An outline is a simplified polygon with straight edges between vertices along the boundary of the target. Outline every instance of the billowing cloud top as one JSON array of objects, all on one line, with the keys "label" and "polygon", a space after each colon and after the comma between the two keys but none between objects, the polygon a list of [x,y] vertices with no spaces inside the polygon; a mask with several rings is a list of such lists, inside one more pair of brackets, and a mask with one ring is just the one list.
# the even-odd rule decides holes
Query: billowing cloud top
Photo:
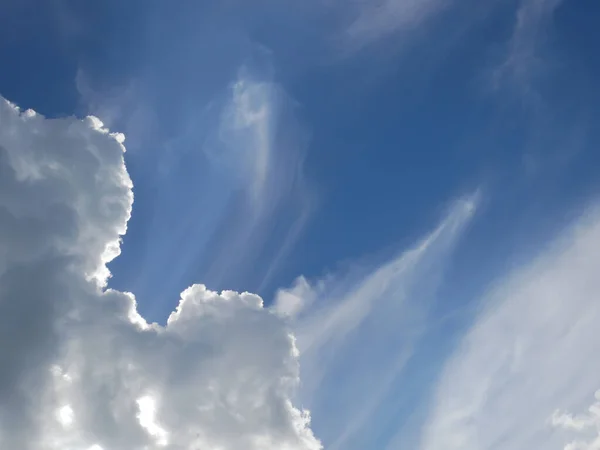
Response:
[{"label": "billowing cloud top", "polygon": [[125,233],[133,201],[132,186],[123,161],[123,135],[109,133],[98,119],[50,119],[19,108],[0,98],[0,411],[0,448],[30,450],[232,449],[316,450],[322,447],[309,428],[309,414],[293,407],[290,398],[298,382],[297,352],[292,337],[282,320],[262,306],[262,299],[250,293],[212,292],[196,284],[182,294],[180,303],[165,327],[147,323],[137,314],[134,295],[104,288],[109,275],[105,264],[119,254],[119,236]]}]

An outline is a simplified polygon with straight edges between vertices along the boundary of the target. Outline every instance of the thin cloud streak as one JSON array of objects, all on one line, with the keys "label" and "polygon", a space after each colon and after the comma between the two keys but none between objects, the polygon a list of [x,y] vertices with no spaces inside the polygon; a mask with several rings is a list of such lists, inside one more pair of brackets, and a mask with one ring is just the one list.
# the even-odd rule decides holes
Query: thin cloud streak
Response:
[{"label": "thin cloud streak", "polygon": [[448,0],[380,0],[375,2],[360,2],[358,15],[349,25],[344,34],[345,39],[351,47],[360,48],[392,35],[412,32],[426,23],[437,14],[449,7],[452,1]]},{"label": "thin cloud streak", "polygon": [[[241,271],[261,254],[268,237],[277,240],[276,250],[269,255],[265,271],[259,275],[263,286],[276,269],[279,262],[292,247],[307,222],[313,207],[313,197],[303,173],[303,165],[308,137],[294,116],[293,102],[279,85],[269,81],[256,81],[246,71],[242,71],[237,82],[233,84],[231,100],[224,110],[218,134],[219,147],[209,151],[209,158],[217,171],[232,171],[241,181],[242,195],[236,205],[236,211],[223,221],[235,225],[224,230],[208,275],[209,279],[219,280],[232,271]],[[292,218],[286,224],[286,232],[276,238],[271,233],[275,225],[275,219],[281,220],[282,213],[293,210]]]},{"label": "thin cloud streak", "polygon": [[[162,136],[155,131],[150,131],[150,139],[141,130],[154,129],[154,118],[160,115],[152,110],[157,105],[145,104],[133,123],[123,122],[129,139],[135,143],[132,159],[145,169],[140,173],[144,180],[154,179],[152,205],[143,211],[151,216],[146,218],[143,231],[147,242],[139,251],[134,265],[129,263],[127,289],[153,300],[157,307],[150,307],[150,312],[157,315],[164,306],[157,303],[160,298],[169,298],[199,276],[216,288],[235,285],[254,290],[264,288],[301,235],[314,209],[314,193],[304,175],[303,165],[308,143],[308,133],[296,118],[294,102],[272,78],[268,69],[246,66],[240,68],[235,79],[222,94],[216,96],[207,104],[172,114],[179,131],[173,136]],[[120,124],[126,110],[138,111],[141,107],[134,107],[137,89],[125,89],[122,96],[109,96],[107,105],[101,102],[102,96],[94,92],[84,73],[80,71],[79,87],[83,97],[98,114],[104,113],[113,125]],[[158,277],[165,281],[160,288],[148,289]],[[124,257],[128,258],[127,239],[124,248]],[[139,121],[146,122],[147,126],[140,126]]]},{"label": "thin cloud streak", "polygon": [[535,78],[546,71],[548,62],[544,56],[543,47],[544,38],[548,32],[554,12],[565,0],[521,0],[516,11],[513,31],[507,46],[506,54],[500,65],[493,70],[492,78],[493,88],[499,89],[507,85],[513,89],[517,89],[520,95],[525,97],[526,101],[536,107],[540,107],[539,103],[541,100],[535,86]]},{"label": "thin cloud streak", "polygon": [[485,308],[449,360],[438,384],[430,416],[425,425],[420,448],[424,450],[448,449],[479,450],[499,448],[560,448],[569,442],[568,437],[554,427],[549,419],[557,408],[563,410],[578,410],[583,409],[599,385],[600,363],[589,355],[597,355],[600,350],[600,342],[597,337],[597,324],[600,319],[600,283],[596,271],[600,264],[600,210],[592,208],[528,266],[520,268],[499,282],[484,298]]},{"label": "thin cloud streak", "polygon": [[279,291],[275,307],[283,314],[294,317],[292,321],[297,335],[303,378],[301,400],[312,409],[321,428],[321,436],[329,449],[354,448],[351,440],[381,409],[386,402],[386,395],[397,382],[427,321],[428,310],[435,301],[436,291],[442,280],[445,265],[451,255],[452,250],[474,214],[480,197],[479,193],[458,200],[438,227],[410,250],[402,252],[385,264],[359,277],[355,273],[340,279],[333,277],[311,285],[301,277],[292,289]]}]

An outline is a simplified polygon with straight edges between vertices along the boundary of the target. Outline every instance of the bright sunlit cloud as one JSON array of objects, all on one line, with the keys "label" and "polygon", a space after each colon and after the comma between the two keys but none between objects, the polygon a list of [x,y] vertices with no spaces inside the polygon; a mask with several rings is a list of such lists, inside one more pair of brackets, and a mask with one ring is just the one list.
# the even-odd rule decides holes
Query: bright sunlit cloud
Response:
[{"label": "bright sunlit cloud", "polygon": [[147,450],[165,447],[176,450],[196,448],[266,450],[317,450],[322,447],[311,431],[309,411],[297,409],[291,401],[299,381],[297,350],[285,322],[263,308],[262,299],[254,294],[227,291],[216,293],[196,284],[182,293],[179,305],[164,327],[148,323],[137,313],[134,295],[104,288],[109,274],[105,264],[119,254],[119,237],[125,233],[132,205],[132,185],[124,165],[122,136],[111,134],[98,119],[47,119],[0,100],[0,229],[5,239],[0,255],[0,359],[3,363],[0,387],[0,447],[20,450],[115,449]]},{"label": "bright sunlit cloud", "polygon": [[151,436],[155,438],[157,445],[162,446],[166,446],[168,443],[168,433],[156,421],[156,417],[157,409],[155,400],[150,396],[145,396],[136,400],[139,410],[137,416],[140,424]]},{"label": "bright sunlit cloud", "polygon": [[69,405],[66,405],[57,410],[57,418],[60,423],[65,427],[66,427],[70,426],[73,422],[74,418],[74,413],[72,409]]},{"label": "bright sunlit cloud", "polygon": [[596,63],[600,3],[562,0],[348,0],[184,2],[97,2],[9,0],[0,3],[0,296],[0,450],[600,450],[600,276],[600,154],[597,150],[600,134],[600,65]]}]

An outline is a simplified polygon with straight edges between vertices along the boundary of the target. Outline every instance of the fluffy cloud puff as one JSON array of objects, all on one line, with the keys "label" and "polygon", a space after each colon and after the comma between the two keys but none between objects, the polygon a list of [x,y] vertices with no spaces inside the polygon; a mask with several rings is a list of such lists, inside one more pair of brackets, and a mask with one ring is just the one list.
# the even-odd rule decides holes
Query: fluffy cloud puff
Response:
[{"label": "fluffy cloud puff", "polygon": [[236,450],[241,449],[314,450],[322,447],[309,428],[309,413],[295,409],[290,400],[298,382],[298,363],[293,338],[280,318],[264,308],[258,295],[225,291],[218,295],[197,284],[183,292],[179,306],[164,327],[147,323],[137,314],[134,296],[106,288],[106,263],[119,254],[119,236],[125,233],[133,199],[132,186],[123,161],[123,136],[109,133],[98,119],[48,119],[0,99],[0,316],[0,448],[31,450],[126,450],[166,448],[176,450]]},{"label": "fluffy cloud puff", "polygon": [[552,416],[551,422],[554,427],[580,434],[579,438],[571,442],[564,447],[564,450],[596,450],[600,449],[600,389],[595,394],[595,402],[588,409],[586,413],[578,415],[574,415],[556,410]]}]

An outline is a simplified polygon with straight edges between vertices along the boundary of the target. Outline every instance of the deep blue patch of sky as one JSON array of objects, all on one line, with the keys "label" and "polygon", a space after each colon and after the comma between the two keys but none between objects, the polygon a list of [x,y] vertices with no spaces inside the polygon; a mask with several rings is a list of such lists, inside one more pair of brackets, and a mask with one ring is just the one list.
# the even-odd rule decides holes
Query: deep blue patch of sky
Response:
[{"label": "deep blue patch of sky", "polygon": [[[161,322],[177,300],[179,292],[193,282],[203,282],[216,289],[259,290],[269,302],[276,287],[287,286],[300,273],[316,278],[344,262],[406,245],[435,223],[449,201],[482,185],[489,201],[459,250],[449,277],[456,285],[477,287],[494,266],[509,266],[516,247],[524,254],[568,219],[596,188],[600,156],[592,144],[598,140],[600,62],[595,55],[600,32],[593,19],[600,11],[596,1],[563,2],[539,51],[548,61],[532,77],[544,103],[531,107],[527,95],[510,81],[494,91],[489,73],[503,61],[514,24],[514,2],[504,2],[491,14],[472,0],[443,15],[408,44],[393,36],[342,58],[337,55],[330,34],[339,17],[316,14],[308,4],[287,8],[265,0],[257,7],[201,2],[51,2],[28,0],[6,6],[0,22],[0,92],[11,100],[51,116],[81,114],[94,107],[105,112],[112,127],[128,131],[127,165],[135,185],[135,208],[121,256],[111,264],[112,286],[138,294],[141,312]],[[235,208],[235,189],[223,187],[219,174],[207,169],[207,156],[198,150],[218,126],[218,109],[242,65],[250,66],[258,76],[281,85],[297,105],[292,113],[305,133],[296,136],[306,140],[305,176],[316,193],[315,209],[297,241],[270,278],[265,275],[295,208],[283,209],[272,225],[272,238],[243,260],[244,269],[234,265],[210,270],[220,251],[208,238],[221,224],[204,216]],[[440,310],[455,308],[458,298]]]}]

